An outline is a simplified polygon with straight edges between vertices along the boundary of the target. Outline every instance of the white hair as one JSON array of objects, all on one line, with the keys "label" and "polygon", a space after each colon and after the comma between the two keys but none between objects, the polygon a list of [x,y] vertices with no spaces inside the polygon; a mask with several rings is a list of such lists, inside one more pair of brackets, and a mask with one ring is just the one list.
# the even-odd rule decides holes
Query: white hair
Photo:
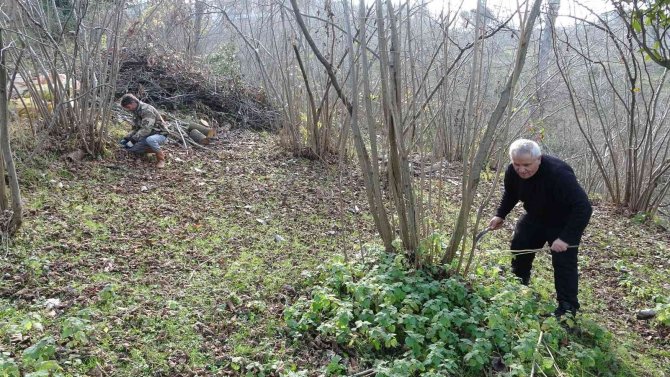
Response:
[{"label": "white hair", "polygon": [[538,144],[534,141],[526,139],[517,139],[510,145],[509,150],[509,155],[512,160],[515,156],[524,155],[529,155],[533,158],[539,158],[542,154],[541,150]]}]

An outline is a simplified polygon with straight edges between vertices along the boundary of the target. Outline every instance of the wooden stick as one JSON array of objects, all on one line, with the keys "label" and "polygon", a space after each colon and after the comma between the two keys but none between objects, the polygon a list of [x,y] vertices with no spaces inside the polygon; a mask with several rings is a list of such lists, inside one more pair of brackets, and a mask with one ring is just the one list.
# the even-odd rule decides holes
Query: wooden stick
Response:
[{"label": "wooden stick", "polygon": [[543,335],[543,331],[540,331],[540,333],[536,347],[533,354],[533,362],[530,377],[533,377],[535,372],[535,367],[537,363],[535,361],[535,355],[537,352],[542,340]]},{"label": "wooden stick", "polygon": [[368,369],[356,373],[348,377],[359,377],[366,376],[375,372],[375,370],[373,369]]}]

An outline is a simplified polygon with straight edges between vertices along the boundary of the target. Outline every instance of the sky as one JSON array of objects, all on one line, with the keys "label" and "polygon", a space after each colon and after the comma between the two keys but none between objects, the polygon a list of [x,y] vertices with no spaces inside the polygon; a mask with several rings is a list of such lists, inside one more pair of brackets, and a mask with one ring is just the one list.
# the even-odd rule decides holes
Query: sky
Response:
[{"label": "sky", "polygon": [[[570,15],[580,17],[586,17],[590,13],[584,6],[589,8],[598,13],[614,9],[610,1],[604,0],[561,0],[561,6],[559,10],[559,18],[557,21],[559,24],[575,22],[569,17],[565,17]],[[477,0],[426,0],[431,2],[428,6],[433,12],[438,13],[443,9],[446,10],[449,5],[452,12],[459,7],[462,1],[461,10],[467,10],[476,9],[477,4]],[[487,7],[495,11],[500,8],[503,14],[507,14],[517,7],[517,0],[486,0]],[[521,4],[524,0],[518,0]]]}]

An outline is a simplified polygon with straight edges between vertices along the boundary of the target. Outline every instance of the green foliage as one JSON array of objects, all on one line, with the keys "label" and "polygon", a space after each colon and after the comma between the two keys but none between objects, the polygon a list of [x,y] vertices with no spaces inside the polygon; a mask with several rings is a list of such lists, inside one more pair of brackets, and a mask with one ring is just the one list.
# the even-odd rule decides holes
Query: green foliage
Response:
[{"label": "green foliage", "polygon": [[43,338],[33,345],[23,351],[22,358],[23,366],[34,371],[24,375],[27,377],[50,376],[59,376],[62,368],[54,358],[56,351],[55,341],[52,337],[48,336]]},{"label": "green foliage", "polygon": [[102,304],[112,303],[116,296],[116,286],[113,284],[107,284],[99,293],[98,295]]},{"label": "green foliage", "polygon": [[19,335],[23,336],[28,335],[33,335],[43,331],[42,317],[37,313],[32,312],[24,314],[19,312],[13,308],[7,306],[0,308],[0,336],[10,337]]},{"label": "green foliage", "polygon": [[0,354],[0,377],[19,377],[20,375],[18,366],[13,359],[8,357],[1,353]]},{"label": "green foliage", "polygon": [[[665,35],[670,27],[670,1],[666,0],[639,0],[634,2],[630,16],[630,26],[637,35]],[[648,59],[653,59],[660,64],[664,66],[668,65],[667,46],[667,41],[663,39],[659,40],[651,39],[647,36],[647,40],[643,41],[644,52]],[[614,4],[620,7],[622,5]]]},{"label": "green foliage", "polygon": [[23,359],[26,361],[45,361],[51,358],[55,354],[55,350],[54,339],[51,337],[47,337],[42,339],[35,344],[24,350],[23,355]]},{"label": "green foliage", "polygon": [[[410,269],[402,256],[381,254],[378,263],[371,265],[336,263],[326,267],[322,283],[314,288],[310,298],[301,300],[285,310],[285,321],[296,339],[316,334],[330,338],[349,348],[375,366],[378,376],[426,376],[455,375],[478,376],[489,372],[494,357],[502,361],[511,376],[528,375],[533,364],[547,375],[556,375],[557,369],[577,375],[587,374],[612,375],[620,367],[611,348],[612,335],[589,321],[580,321],[580,336],[570,335],[563,324],[551,317],[543,321],[538,313],[542,307],[530,290],[512,281],[502,280],[495,274],[481,274],[481,284],[471,287],[458,278],[436,279],[429,273]],[[335,367],[332,359],[329,366]]]},{"label": "green foliage", "polygon": [[235,80],[239,79],[240,75],[240,71],[239,62],[236,55],[237,51],[236,47],[233,45],[223,45],[207,57],[206,62],[215,74]]},{"label": "green foliage", "polygon": [[665,326],[670,327],[670,298],[668,298],[669,302],[661,303],[657,304],[656,308],[657,314],[656,319],[661,325]]},{"label": "green foliage", "polygon": [[70,317],[65,319],[62,326],[61,335],[61,339],[69,339],[68,346],[86,345],[89,341],[88,334],[93,328],[88,322],[88,320],[76,317]]},{"label": "green foliage", "polygon": [[24,263],[27,268],[35,277],[39,277],[42,275],[43,271],[43,261],[38,258],[39,257],[32,256],[28,258],[27,258]]},{"label": "green foliage", "polygon": [[639,224],[643,224],[647,222],[649,219],[649,214],[646,212],[639,212],[633,217],[633,221]]},{"label": "green foliage", "polygon": [[634,11],[634,16],[638,16],[632,19],[632,27],[637,32],[641,32],[644,26],[658,25],[660,27],[666,27],[670,26],[670,1],[666,0],[643,0],[639,2],[641,6]]},{"label": "green foliage", "polygon": [[331,359],[329,363],[325,368],[325,372],[327,376],[340,375],[346,374],[346,367],[345,367],[341,364],[342,358],[342,357],[338,355],[334,355]]}]

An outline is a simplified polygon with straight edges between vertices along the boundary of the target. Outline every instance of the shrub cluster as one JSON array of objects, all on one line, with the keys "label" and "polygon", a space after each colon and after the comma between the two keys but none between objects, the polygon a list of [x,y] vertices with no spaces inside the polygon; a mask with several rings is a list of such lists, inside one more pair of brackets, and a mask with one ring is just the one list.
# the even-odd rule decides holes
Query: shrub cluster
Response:
[{"label": "shrub cluster", "polygon": [[[353,355],[374,368],[377,376],[479,376],[495,372],[511,376],[529,376],[532,370],[549,375],[574,374],[615,375],[619,367],[611,342],[613,337],[594,323],[581,319],[576,323],[560,323],[553,317],[544,318],[538,313],[547,309],[531,290],[511,280],[500,277],[497,269],[479,269],[477,283],[470,285],[456,277],[438,279],[428,272],[412,270],[401,255],[381,254],[374,265],[335,263],[325,268],[322,283],[314,288],[310,298],[300,300],[285,310],[286,323],[296,338],[312,336],[336,340],[347,352],[342,362]],[[340,370],[331,366],[326,371]]]}]

